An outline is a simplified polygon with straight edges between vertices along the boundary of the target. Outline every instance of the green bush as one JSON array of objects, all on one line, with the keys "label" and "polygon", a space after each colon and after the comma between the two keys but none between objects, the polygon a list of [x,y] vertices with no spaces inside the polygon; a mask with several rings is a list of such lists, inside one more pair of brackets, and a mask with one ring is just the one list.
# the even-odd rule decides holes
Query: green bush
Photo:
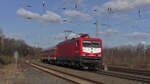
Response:
[{"label": "green bush", "polygon": [[11,59],[10,56],[0,56],[0,64],[2,64],[6,65],[11,63]]}]

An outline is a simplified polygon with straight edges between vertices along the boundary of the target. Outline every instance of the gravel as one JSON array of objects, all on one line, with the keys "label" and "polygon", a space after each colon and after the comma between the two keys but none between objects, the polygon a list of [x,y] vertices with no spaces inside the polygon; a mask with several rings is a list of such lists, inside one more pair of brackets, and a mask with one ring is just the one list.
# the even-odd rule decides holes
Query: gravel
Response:
[{"label": "gravel", "polygon": [[142,83],[138,81],[136,81],[124,79],[119,78],[105,75],[101,74],[99,74],[92,72],[81,70],[77,70],[69,68],[57,66],[48,64],[42,64],[48,66],[52,68],[53,68],[66,72],[74,74],[82,77],[89,78],[93,80],[95,80],[101,82],[105,84],[149,84],[147,83]]},{"label": "gravel", "polygon": [[60,78],[54,76],[50,74],[43,72],[32,67],[28,65],[24,64],[22,64],[21,67],[20,71],[22,71],[23,72],[25,77],[25,81],[24,84],[73,84],[73,83]]}]

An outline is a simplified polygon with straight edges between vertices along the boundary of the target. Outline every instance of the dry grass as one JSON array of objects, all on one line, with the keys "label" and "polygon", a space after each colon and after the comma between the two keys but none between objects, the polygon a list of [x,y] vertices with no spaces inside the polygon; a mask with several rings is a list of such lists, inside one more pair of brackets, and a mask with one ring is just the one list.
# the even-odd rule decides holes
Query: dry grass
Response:
[{"label": "dry grass", "polygon": [[4,67],[2,66],[4,65],[0,64],[0,69]]},{"label": "dry grass", "polygon": [[0,68],[0,84],[14,84],[15,83],[16,84],[17,81],[24,80],[24,77],[22,73],[18,71],[17,66],[16,68],[16,64],[10,64],[6,66],[5,66],[2,68]]}]

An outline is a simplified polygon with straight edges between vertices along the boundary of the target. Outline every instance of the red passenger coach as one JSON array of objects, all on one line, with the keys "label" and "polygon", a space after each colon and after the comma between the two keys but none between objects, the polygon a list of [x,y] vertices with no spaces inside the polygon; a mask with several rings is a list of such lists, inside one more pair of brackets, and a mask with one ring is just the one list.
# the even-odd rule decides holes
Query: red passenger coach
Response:
[{"label": "red passenger coach", "polygon": [[[56,58],[54,60],[56,61],[53,61],[57,64],[61,64],[66,65],[66,64],[72,66],[82,67],[86,67],[94,69],[97,69],[101,67],[102,63],[102,40],[97,38],[90,38],[88,34],[80,34],[80,37],[76,38],[69,39],[58,44],[54,49],[54,50],[56,54],[54,56],[50,55],[52,58]],[[53,59],[48,59],[51,60]],[[52,50],[51,48],[50,50]]]},{"label": "red passenger coach", "polygon": [[57,60],[56,59],[56,47],[52,47],[47,49],[46,49],[42,51],[40,57],[43,62],[48,62]]}]

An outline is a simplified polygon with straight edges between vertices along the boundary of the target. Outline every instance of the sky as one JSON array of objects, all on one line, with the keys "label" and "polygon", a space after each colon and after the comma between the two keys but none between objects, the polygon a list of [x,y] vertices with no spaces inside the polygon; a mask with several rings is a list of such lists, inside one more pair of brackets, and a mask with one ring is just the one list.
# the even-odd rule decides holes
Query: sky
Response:
[{"label": "sky", "polygon": [[3,30],[6,37],[25,40],[26,43],[33,46],[40,47],[44,48],[56,45],[59,42],[63,41],[65,36],[64,31],[66,30],[70,30],[74,32],[69,35],[70,37],[73,36],[77,36],[74,34],[85,33],[86,33],[95,38],[96,25],[94,23],[98,20],[99,34],[98,38],[101,38],[103,41],[103,45],[108,46],[116,46],[128,44],[132,44],[135,45],[142,42],[146,44],[150,44],[150,24],[149,26],[150,18],[150,0],[1,0],[0,3],[0,28]]}]

